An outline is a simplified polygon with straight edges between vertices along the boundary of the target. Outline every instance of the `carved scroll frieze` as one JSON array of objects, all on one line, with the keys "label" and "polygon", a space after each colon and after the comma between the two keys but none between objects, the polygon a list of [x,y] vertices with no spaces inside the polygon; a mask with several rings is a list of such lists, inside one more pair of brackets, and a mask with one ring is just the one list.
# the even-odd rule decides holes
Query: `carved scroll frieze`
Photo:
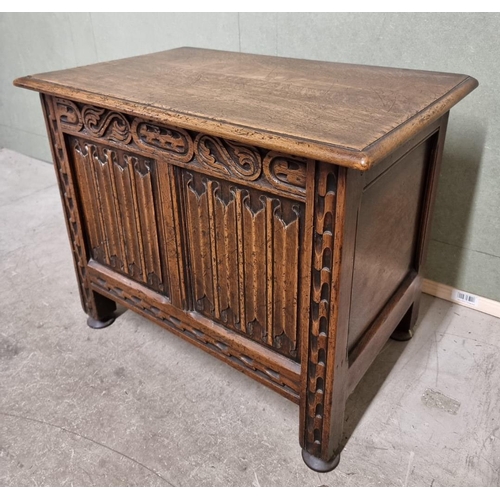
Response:
[{"label": "carved scroll frieze", "polygon": [[298,191],[305,194],[306,178],[307,164],[307,160],[303,158],[291,155],[287,156],[277,152],[269,152],[264,159],[263,166],[264,172],[268,181],[280,189],[294,193]]},{"label": "carved scroll frieze", "polygon": [[54,98],[57,118],[62,130],[77,135],[115,144],[130,152],[135,152],[172,162],[176,165],[197,171],[210,173],[219,178],[231,179],[261,190],[285,195],[300,200],[305,199],[305,176],[308,164],[307,159],[276,152],[266,152],[252,146],[241,144],[235,141],[194,132],[163,123],[153,122],[100,107],[73,102],[66,99]]},{"label": "carved scroll frieze", "polygon": [[313,259],[311,289],[309,352],[307,375],[306,429],[305,444],[308,452],[318,456],[321,450],[323,426],[323,413],[325,398],[328,342],[330,330],[332,276],[334,263],[333,258],[335,226],[335,209],[337,182],[336,173],[331,170],[331,166],[321,164],[316,177],[316,196],[315,205]]},{"label": "carved scroll frieze", "polygon": [[93,137],[103,138],[127,144],[132,139],[129,122],[126,117],[120,113],[92,106],[84,106],[82,110],[82,118],[86,129]]},{"label": "carved scroll frieze", "polygon": [[248,180],[255,180],[261,175],[262,167],[262,162],[261,157],[257,149],[249,146],[244,146],[233,141],[225,140],[203,134],[199,134],[194,143],[195,153],[198,161],[210,169],[221,170],[225,171],[230,174],[234,174],[241,178]]},{"label": "carved scroll frieze", "polygon": [[163,153],[179,161],[186,162],[190,161],[193,155],[193,142],[190,136],[185,130],[175,127],[151,123],[138,118],[132,121],[132,134],[137,146],[148,151],[155,153]]}]

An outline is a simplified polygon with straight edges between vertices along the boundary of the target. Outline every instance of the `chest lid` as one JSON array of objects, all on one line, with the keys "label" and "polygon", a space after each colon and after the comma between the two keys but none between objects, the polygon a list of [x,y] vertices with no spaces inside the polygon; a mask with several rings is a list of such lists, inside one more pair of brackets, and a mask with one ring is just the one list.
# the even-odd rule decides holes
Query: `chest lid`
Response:
[{"label": "chest lid", "polygon": [[156,53],[20,78],[13,83],[17,86],[90,104],[95,104],[177,126],[275,150],[307,157],[361,170],[366,170],[446,112],[475,88],[479,83],[468,75],[304,60],[183,47]]}]

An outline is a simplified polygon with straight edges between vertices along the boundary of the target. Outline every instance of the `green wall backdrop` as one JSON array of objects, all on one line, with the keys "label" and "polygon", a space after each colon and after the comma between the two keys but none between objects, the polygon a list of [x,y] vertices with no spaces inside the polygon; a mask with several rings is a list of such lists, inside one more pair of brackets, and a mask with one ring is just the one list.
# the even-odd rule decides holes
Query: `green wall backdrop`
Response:
[{"label": "green wall backdrop", "polygon": [[15,88],[11,84],[14,77],[88,64],[183,46],[192,46],[281,56],[462,73],[472,75],[480,81],[480,87],[452,110],[425,277],[500,301],[500,34],[500,14],[385,14],[332,13],[314,14],[246,14],[228,13],[96,14],[80,13],[10,14],[1,13],[0,21],[0,145],[50,162],[50,154],[38,97],[35,93]]}]

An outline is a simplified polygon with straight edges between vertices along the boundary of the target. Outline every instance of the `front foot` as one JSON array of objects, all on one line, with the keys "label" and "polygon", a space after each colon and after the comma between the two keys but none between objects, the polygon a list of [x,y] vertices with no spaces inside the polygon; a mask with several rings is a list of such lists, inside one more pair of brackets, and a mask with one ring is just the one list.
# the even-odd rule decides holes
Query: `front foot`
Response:
[{"label": "front foot", "polygon": [[110,325],[114,322],[115,318],[116,317],[112,316],[106,319],[95,319],[89,316],[87,320],[87,324],[90,328],[97,329],[101,329],[106,327]]},{"label": "front foot", "polygon": [[411,329],[407,330],[397,330],[392,334],[390,338],[397,341],[406,341],[410,340],[413,336],[413,331],[414,330]]},{"label": "front foot", "polygon": [[325,473],[331,471],[337,467],[340,461],[340,454],[336,455],[329,461],[325,461],[308,453],[306,450],[302,449],[302,457],[306,465],[311,469],[317,472]]}]

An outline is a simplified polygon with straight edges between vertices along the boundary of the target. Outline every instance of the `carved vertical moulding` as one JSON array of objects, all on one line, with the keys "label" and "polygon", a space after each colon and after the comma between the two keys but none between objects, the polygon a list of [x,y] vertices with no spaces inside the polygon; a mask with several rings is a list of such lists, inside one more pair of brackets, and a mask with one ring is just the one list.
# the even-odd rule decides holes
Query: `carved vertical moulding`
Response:
[{"label": "carved vertical moulding", "polygon": [[313,237],[313,255],[311,279],[310,316],[309,350],[307,368],[305,447],[308,452],[316,456],[320,456],[323,430],[323,416],[325,400],[328,341],[331,331],[330,319],[333,306],[331,302],[334,246],[336,200],[337,182],[337,170],[335,166],[319,163],[316,175],[316,190]]}]

